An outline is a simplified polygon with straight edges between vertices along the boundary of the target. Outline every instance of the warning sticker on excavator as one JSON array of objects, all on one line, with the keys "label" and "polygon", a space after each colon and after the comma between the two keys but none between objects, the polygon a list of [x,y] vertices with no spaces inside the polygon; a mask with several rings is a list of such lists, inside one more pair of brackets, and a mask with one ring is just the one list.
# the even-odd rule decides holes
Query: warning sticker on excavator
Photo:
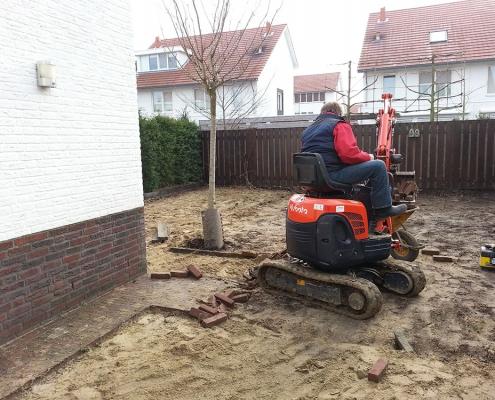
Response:
[{"label": "warning sticker on excavator", "polygon": [[314,204],[314,210],[321,211],[325,210],[324,209],[324,205],[322,204],[316,204],[318,203]]},{"label": "warning sticker on excavator", "polygon": [[303,279],[297,279],[296,284],[300,286],[305,286],[305,280]]},{"label": "warning sticker on excavator", "polygon": [[343,205],[338,205],[340,206],[336,206],[336,212],[344,212],[345,210],[345,206]]}]

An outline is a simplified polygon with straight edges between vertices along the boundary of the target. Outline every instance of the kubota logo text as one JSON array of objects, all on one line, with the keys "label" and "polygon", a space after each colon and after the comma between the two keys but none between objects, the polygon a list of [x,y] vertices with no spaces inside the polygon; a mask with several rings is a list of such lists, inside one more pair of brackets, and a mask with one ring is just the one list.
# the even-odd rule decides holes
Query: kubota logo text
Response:
[{"label": "kubota logo text", "polygon": [[308,210],[304,207],[302,205],[300,206],[295,205],[291,203],[289,207],[290,211],[291,211],[306,215],[308,214]]}]

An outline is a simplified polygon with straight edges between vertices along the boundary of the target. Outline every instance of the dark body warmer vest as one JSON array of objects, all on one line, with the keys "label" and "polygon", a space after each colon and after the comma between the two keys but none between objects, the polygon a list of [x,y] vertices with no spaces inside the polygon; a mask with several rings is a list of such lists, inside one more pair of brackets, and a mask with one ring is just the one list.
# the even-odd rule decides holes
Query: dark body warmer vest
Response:
[{"label": "dark body warmer vest", "polygon": [[338,122],[344,121],[343,118],[334,114],[320,114],[314,122],[314,123],[305,129],[302,136],[302,152],[320,153],[328,171],[337,171],[346,166],[339,158],[335,149],[333,131]]}]

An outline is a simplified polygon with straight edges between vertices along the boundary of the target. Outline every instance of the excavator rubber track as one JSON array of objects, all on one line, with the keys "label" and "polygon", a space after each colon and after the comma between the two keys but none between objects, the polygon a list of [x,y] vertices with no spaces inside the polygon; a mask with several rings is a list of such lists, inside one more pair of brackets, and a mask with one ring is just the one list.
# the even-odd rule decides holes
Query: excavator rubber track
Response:
[{"label": "excavator rubber track", "polygon": [[273,293],[280,293],[295,298],[309,301],[315,305],[352,318],[361,320],[370,318],[380,311],[382,304],[382,296],[378,288],[369,280],[345,274],[333,274],[321,272],[306,266],[285,260],[271,260],[267,259],[260,264],[257,273],[258,283],[264,290]]},{"label": "excavator rubber track", "polygon": [[354,276],[369,280],[379,287],[387,290],[395,294],[408,297],[415,297],[426,287],[426,278],[422,270],[415,264],[403,261],[399,263],[387,260],[381,262],[375,263],[365,267],[351,270],[350,274]]}]

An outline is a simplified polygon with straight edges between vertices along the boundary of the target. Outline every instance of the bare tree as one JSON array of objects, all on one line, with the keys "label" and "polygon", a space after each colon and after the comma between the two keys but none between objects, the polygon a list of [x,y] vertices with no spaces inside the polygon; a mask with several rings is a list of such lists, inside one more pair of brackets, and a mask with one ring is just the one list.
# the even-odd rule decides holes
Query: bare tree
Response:
[{"label": "bare tree", "polygon": [[[264,43],[270,34],[271,24],[276,13],[270,19],[265,28],[261,23],[267,20],[270,7],[270,3],[256,25],[254,10],[247,13],[231,26],[228,23],[231,16],[231,0],[217,0],[212,8],[212,1],[208,3],[208,9],[201,0],[170,0],[167,4],[164,0],[164,6],[177,36],[179,44],[187,55],[188,62],[183,68],[190,78],[202,86],[208,95],[210,103],[209,114],[210,123],[209,158],[209,177],[208,208],[202,213],[204,243],[207,248],[223,248],[223,234],[220,213],[215,207],[216,196],[215,189],[216,141],[217,99],[218,89],[230,83],[245,79],[252,67],[251,58],[258,52],[262,52]],[[260,0],[255,10],[259,10],[261,4]],[[255,24],[256,28],[248,28]]]},{"label": "bare tree", "polygon": [[378,77],[375,77],[374,81],[367,84],[362,88],[353,94],[352,91],[352,61],[348,61],[348,75],[347,90],[343,91],[339,91],[333,88],[325,87],[326,90],[333,92],[341,96],[339,100],[344,104],[346,110],[346,117],[349,122],[350,120],[351,112],[351,108],[357,105],[365,103],[360,101],[354,101],[354,99],[377,82]]}]

